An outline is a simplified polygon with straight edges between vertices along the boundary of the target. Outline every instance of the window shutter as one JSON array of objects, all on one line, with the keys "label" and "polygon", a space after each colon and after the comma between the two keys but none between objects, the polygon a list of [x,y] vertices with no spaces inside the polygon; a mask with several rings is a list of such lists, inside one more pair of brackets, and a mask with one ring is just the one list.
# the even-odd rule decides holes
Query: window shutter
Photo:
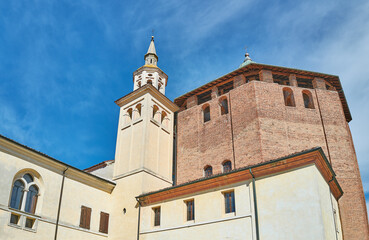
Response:
[{"label": "window shutter", "polygon": [[107,213],[101,212],[100,215],[100,225],[99,232],[106,233],[108,233],[109,215],[108,213]]},{"label": "window shutter", "polygon": [[90,225],[91,213],[91,208],[86,208],[86,229],[90,229]]},{"label": "window shutter", "polygon": [[86,213],[86,210],[84,206],[82,206],[81,209],[80,223],[80,227],[85,228],[85,223],[84,225],[86,217],[85,218]]},{"label": "window shutter", "polygon": [[81,208],[80,226],[80,227],[88,229],[90,229],[90,224],[91,212],[91,208],[90,208],[83,206]]}]

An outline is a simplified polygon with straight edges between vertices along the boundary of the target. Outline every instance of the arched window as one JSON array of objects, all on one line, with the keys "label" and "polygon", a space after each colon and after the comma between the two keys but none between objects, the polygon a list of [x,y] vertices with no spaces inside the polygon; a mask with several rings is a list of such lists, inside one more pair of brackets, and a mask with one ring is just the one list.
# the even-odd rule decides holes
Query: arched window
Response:
[{"label": "arched window", "polygon": [[204,122],[210,121],[210,108],[211,107],[207,106],[203,108],[203,116]]},{"label": "arched window", "polygon": [[[37,202],[38,197],[39,193],[39,189],[34,181],[34,177],[28,173],[24,174],[22,178],[16,180],[13,185],[10,202],[10,207],[16,209],[27,212],[33,214],[35,213]],[[25,204],[23,206],[22,201],[25,200]]]},{"label": "arched window", "polygon": [[162,86],[162,84],[160,82],[158,85],[158,90],[160,90]]},{"label": "arched window", "polygon": [[141,81],[138,81],[138,87],[141,87]]},{"label": "arched window", "polygon": [[227,160],[228,161],[224,161],[222,165],[223,167],[223,173],[226,173],[231,171],[232,169],[232,165],[231,161]]},{"label": "arched window", "polygon": [[227,98],[224,98],[220,101],[221,115],[228,114],[228,103]]},{"label": "arched window", "polygon": [[295,102],[292,90],[289,88],[283,88],[283,92],[285,104],[286,106],[290,106],[295,107]]},{"label": "arched window", "polygon": [[133,115],[132,108],[129,108],[127,111],[127,112],[131,121],[132,118],[132,113]]},{"label": "arched window", "polygon": [[30,186],[28,191],[26,200],[25,211],[30,213],[34,214],[35,212],[37,201],[39,191],[37,187],[38,186],[33,185],[31,186]]},{"label": "arched window", "polygon": [[155,116],[159,109],[155,104],[153,107],[153,113],[152,118],[156,119],[155,118]]},{"label": "arched window", "polygon": [[213,172],[212,174],[212,167],[210,166],[206,166],[204,169],[204,176],[207,177],[212,176]]},{"label": "arched window", "polygon": [[135,113],[136,111],[135,116],[135,120],[140,118],[141,116],[141,114],[142,104],[137,104],[136,106]]},{"label": "arched window", "polygon": [[20,210],[22,202],[25,185],[24,184],[21,180],[16,180],[13,185],[11,199],[10,203],[10,207],[16,209]]},{"label": "arched window", "polygon": [[311,91],[307,91],[305,90],[302,92],[305,109],[306,108],[314,109],[314,105],[311,93],[309,92]]},{"label": "arched window", "polygon": [[161,118],[161,122],[162,124],[165,119],[167,115],[166,112],[162,111]]},{"label": "arched window", "polygon": [[152,86],[152,80],[147,80],[147,84],[151,84]]}]

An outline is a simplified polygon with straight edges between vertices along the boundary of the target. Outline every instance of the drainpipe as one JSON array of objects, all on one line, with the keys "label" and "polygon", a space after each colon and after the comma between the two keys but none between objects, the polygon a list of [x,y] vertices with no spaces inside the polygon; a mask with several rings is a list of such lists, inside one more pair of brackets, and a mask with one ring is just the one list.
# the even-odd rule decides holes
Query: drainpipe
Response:
[{"label": "drainpipe", "polygon": [[256,188],[255,183],[255,177],[252,172],[252,170],[250,167],[249,171],[252,177],[253,187],[253,194],[254,206],[255,216],[256,238],[258,240],[260,240],[259,233],[259,226],[257,206]]},{"label": "drainpipe", "polygon": [[68,167],[63,171],[62,175],[63,174],[61,187],[59,201],[57,216],[56,223],[55,233],[54,240],[58,239],[57,238],[57,235],[59,223],[60,214],[62,198],[64,186],[65,176],[66,171],[70,168]]},{"label": "drainpipe", "polygon": [[234,139],[233,126],[232,115],[231,98],[231,92],[229,92],[229,113],[230,117],[231,133],[232,143],[233,159],[234,164],[233,168],[236,169],[236,161],[235,154]]},{"label": "drainpipe", "polygon": [[140,236],[140,219],[141,203],[140,201],[137,197],[136,200],[139,206],[138,213],[138,217],[137,232],[137,240],[139,240]]},{"label": "drainpipe", "polygon": [[330,199],[331,203],[332,213],[334,224],[336,240],[338,240],[337,226],[335,214],[335,210],[333,206],[332,195],[331,190],[329,185],[335,178],[333,175],[332,178],[328,183],[329,191]]},{"label": "drainpipe", "polygon": [[174,115],[174,120],[173,137],[173,158],[172,175],[172,184],[173,186],[176,185],[177,177],[177,114],[179,113],[175,112]]},{"label": "drainpipe", "polygon": [[327,136],[324,123],[320,106],[320,102],[318,97],[316,89],[314,89],[317,101],[318,108],[321,121],[322,125],[322,129],[324,134],[325,141],[327,149],[327,151],[329,159],[330,165],[331,163],[332,165],[331,160],[330,152],[328,144]]},{"label": "drainpipe", "polygon": [[[314,89],[317,101],[319,113],[322,125],[322,129],[324,134],[325,142],[327,149],[328,156],[329,160],[329,163],[332,164],[331,159],[330,150],[328,144],[327,136],[324,123],[320,106],[320,102],[318,97],[316,89]],[[338,239],[337,232],[336,219],[334,215],[333,200],[332,202],[331,191],[330,189],[330,198],[332,210],[334,220],[335,230],[336,239]],[[335,177],[333,176],[331,180],[328,182],[328,186],[330,182],[334,180]],[[344,92],[341,90],[337,92]]]}]

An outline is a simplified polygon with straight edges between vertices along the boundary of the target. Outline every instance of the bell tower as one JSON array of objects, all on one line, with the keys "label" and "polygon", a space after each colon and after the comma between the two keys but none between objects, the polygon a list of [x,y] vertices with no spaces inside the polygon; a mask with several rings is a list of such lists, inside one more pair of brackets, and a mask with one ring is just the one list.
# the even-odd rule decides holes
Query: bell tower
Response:
[{"label": "bell tower", "polygon": [[[154,42],[154,38],[152,37],[147,53],[145,55],[145,65],[141,67],[133,73],[134,91],[127,95],[117,100],[116,103],[120,108],[119,122],[116,149],[114,173],[114,179],[119,179],[137,173],[146,173],[145,179],[151,182],[144,186],[142,191],[152,191],[158,188],[166,187],[172,185],[173,134],[174,118],[174,113],[179,108],[171,101],[165,97],[165,87],[168,78],[166,74],[157,67],[157,58]],[[154,186],[152,183],[156,181],[161,182]],[[146,189],[149,185],[151,189]]]},{"label": "bell tower", "polygon": [[150,44],[147,52],[144,57],[145,61],[145,65],[136,70],[133,74],[134,90],[135,90],[147,84],[150,84],[156,88],[160,92],[165,95],[165,88],[167,84],[168,76],[157,66],[158,58],[155,47],[154,40],[154,36],[152,36]]}]

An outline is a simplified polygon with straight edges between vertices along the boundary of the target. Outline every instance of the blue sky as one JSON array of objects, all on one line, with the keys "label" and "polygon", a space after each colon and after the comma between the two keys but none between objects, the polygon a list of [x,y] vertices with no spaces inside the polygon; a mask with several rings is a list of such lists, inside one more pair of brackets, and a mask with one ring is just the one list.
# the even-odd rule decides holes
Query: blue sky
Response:
[{"label": "blue sky", "polygon": [[113,101],[132,91],[132,72],[144,64],[143,58],[149,43],[152,29],[155,29],[155,40],[160,66],[169,76],[169,82],[165,94],[172,99],[233,70],[243,61],[245,45],[247,46],[253,60],[262,63],[322,72],[340,76],[353,119],[350,125],[356,149],[367,200],[369,196],[369,129],[368,125],[369,119],[369,80],[369,1],[248,1],[244,0],[180,1],[75,1],[0,1],[0,134],[4,135],[74,166],[82,169],[102,161],[114,158],[115,144],[119,109]]}]

